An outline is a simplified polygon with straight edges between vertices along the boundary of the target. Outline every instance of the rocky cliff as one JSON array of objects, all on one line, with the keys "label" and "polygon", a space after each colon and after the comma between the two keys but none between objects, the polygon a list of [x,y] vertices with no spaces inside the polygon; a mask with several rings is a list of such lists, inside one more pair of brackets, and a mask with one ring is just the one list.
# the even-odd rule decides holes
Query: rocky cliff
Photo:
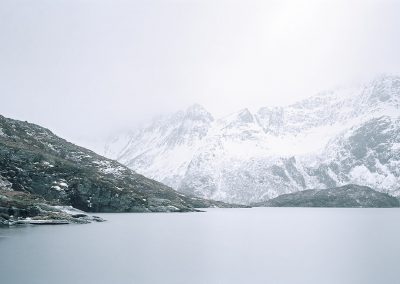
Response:
[{"label": "rocky cliff", "polygon": [[[194,206],[202,207],[217,206],[221,204],[181,194],[165,185],[136,173],[118,162],[105,158],[86,149],[73,144],[57,136],[47,129],[31,123],[11,119],[0,116],[0,186],[6,191],[20,192],[40,197],[50,204],[73,206],[75,208],[89,212],[180,212],[195,211]],[[20,197],[21,195],[8,193],[2,200],[11,200],[13,196]]]}]

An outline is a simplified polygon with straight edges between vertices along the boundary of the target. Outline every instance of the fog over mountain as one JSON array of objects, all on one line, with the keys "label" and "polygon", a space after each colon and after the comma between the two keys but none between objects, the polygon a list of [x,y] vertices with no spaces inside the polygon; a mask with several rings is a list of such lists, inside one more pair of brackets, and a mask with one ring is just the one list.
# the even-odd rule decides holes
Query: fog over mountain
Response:
[{"label": "fog over mountain", "polygon": [[83,146],[90,146],[97,139],[117,130],[137,127],[157,115],[171,113],[197,102],[218,118],[246,107],[253,112],[262,106],[289,105],[324,90],[368,82],[379,73],[400,74],[399,1],[372,1],[267,0],[234,1],[229,0],[201,1],[158,0],[146,1],[105,0],[89,1],[85,0],[63,1],[44,0],[36,1],[7,1],[0,2],[0,98],[0,113],[7,117],[24,120],[45,126],[64,138]]}]

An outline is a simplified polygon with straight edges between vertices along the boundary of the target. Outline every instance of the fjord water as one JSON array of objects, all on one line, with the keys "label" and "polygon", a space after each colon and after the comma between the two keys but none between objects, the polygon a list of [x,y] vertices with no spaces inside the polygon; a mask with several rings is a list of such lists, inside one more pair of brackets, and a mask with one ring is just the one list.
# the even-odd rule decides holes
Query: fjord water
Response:
[{"label": "fjord water", "polygon": [[43,284],[52,283],[175,283],[369,283],[399,283],[398,263],[400,252],[400,209],[338,209],[286,208],[253,208],[249,209],[209,209],[204,213],[107,214],[98,214],[108,222],[83,225],[44,226],[31,226],[0,229],[0,283],[12,284],[17,283]]}]

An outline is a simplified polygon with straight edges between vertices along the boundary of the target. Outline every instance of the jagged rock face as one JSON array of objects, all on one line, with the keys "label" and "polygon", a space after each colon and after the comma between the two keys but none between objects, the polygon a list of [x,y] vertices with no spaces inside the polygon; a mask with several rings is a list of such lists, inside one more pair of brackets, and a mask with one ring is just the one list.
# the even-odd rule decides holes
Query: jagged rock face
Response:
[{"label": "jagged rock face", "polygon": [[318,168],[311,169],[316,171],[315,175],[321,177],[325,177],[323,184],[334,185],[352,182],[369,186],[374,188],[378,188],[395,196],[400,196],[399,178],[400,174],[400,119],[383,116],[384,117],[374,118],[339,135],[328,144],[324,153],[325,161],[321,162]]},{"label": "jagged rock face", "polygon": [[[93,152],[68,142],[55,135],[50,131],[39,126],[25,122],[10,119],[0,116],[0,185],[4,190],[24,192],[37,195],[52,203],[63,205],[70,205],[82,210],[90,212],[137,212],[194,211],[191,201],[201,205],[204,200],[184,196],[167,186],[138,174],[117,162],[98,155]],[[204,205],[213,206],[212,202],[207,201]]]},{"label": "jagged rock face", "polygon": [[[246,109],[223,118],[215,119],[205,110],[198,105],[188,110],[154,122],[145,128],[134,131],[126,136],[130,137],[129,143],[123,143],[122,147],[116,143],[107,143],[107,149],[113,149],[107,153],[111,158],[115,158],[138,172],[167,184],[185,193],[193,193],[199,196],[236,203],[246,204],[275,197],[279,195],[309,188],[328,188],[350,183],[357,183],[399,196],[400,174],[399,170],[400,152],[399,126],[400,112],[400,77],[383,76],[362,87],[322,93],[310,98],[285,107],[262,107],[255,114]],[[193,110],[197,114],[186,118]]]},{"label": "jagged rock face", "polygon": [[388,208],[399,207],[399,200],[385,193],[377,192],[369,187],[350,184],[342,187],[325,189],[319,189],[305,190],[289,194],[285,194],[264,202],[253,204],[253,206],[266,207],[326,207],[369,208]]}]

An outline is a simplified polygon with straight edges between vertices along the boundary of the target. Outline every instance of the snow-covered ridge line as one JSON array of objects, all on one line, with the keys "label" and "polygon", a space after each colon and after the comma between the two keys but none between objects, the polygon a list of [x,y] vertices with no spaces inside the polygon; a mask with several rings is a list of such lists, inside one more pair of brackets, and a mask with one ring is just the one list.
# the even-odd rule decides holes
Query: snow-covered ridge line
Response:
[{"label": "snow-covered ridge line", "polygon": [[[346,182],[356,182],[398,195],[399,173],[392,165],[398,165],[399,156],[395,146],[399,143],[397,123],[400,112],[400,77],[392,76],[381,76],[365,86],[322,93],[291,105],[279,107],[262,107],[254,113],[245,109],[221,118],[215,118],[201,106],[197,104],[183,111],[157,119],[142,128],[114,137],[106,143],[105,156],[118,160],[137,172],[167,184],[183,192],[193,193],[203,197],[238,203],[255,202],[281,194],[314,187],[338,186]],[[374,137],[378,140],[385,137],[391,141],[381,141],[378,145],[372,140],[367,146],[360,142],[356,142],[360,131],[369,132],[368,127],[376,130],[376,133],[369,133],[369,137]],[[367,150],[358,150],[365,156],[352,153],[356,147],[371,147]],[[388,156],[382,164],[383,155]],[[391,129],[382,129],[382,124]],[[392,137],[386,137],[389,131]]]}]

